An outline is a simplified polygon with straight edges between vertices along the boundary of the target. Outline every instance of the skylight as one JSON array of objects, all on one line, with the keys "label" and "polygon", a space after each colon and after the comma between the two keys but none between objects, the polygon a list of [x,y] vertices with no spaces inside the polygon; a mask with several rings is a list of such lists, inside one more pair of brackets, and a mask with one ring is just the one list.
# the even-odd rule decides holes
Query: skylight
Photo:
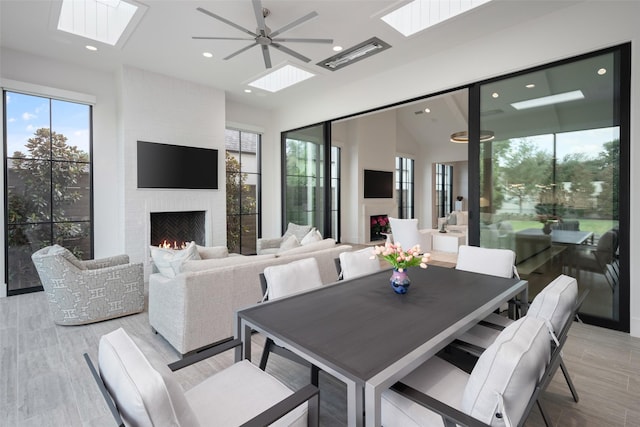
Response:
[{"label": "skylight", "polygon": [[555,104],[577,100],[584,99],[584,95],[581,90],[574,90],[576,91],[567,92],[533,99],[512,103],[511,106],[516,109],[520,110]]},{"label": "skylight", "polygon": [[441,0],[437,1],[429,0],[415,0],[407,4],[382,17],[381,19],[406,37],[410,36],[427,28],[486,3],[491,0]]},{"label": "skylight", "polygon": [[58,21],[57,29],[114,46],[118,43],[127,28],[132,21],[139,7],[129,2],[122,0],[63,0]]},{"label": "skylight", "polygon": [[285,65],[284,67],[277,69],[250,83],[249,84],[250,86],[272,92],[276,92],[283,89],[315,76],[314,74],[291,65]]}]

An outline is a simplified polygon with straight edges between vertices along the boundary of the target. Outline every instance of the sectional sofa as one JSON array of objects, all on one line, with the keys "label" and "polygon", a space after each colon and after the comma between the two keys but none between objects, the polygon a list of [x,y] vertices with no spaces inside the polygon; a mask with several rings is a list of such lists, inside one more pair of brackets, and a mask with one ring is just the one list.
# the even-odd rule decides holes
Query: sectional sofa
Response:
[{"label": "sectional sofa", "polygon": [[335,262],[340,253],[352,250],[351,246],[338,244],[332,239],[325,239],[272,254],[249,256],[223,256],[207,259],[187,260],[181,263],[179,273],[172,276],[158,272],[151,274],[149,278],[149,320],[152,328],[163,337],[182,355],[191,353],[232,336],[234,332],[234,317],[237,310],[260,302],[262,298],[259,276],[266,266],[284,264],[296,260],[311,257],[316,258],[319,265],[321,277],[324,284],[333,283],[339,278]]}]

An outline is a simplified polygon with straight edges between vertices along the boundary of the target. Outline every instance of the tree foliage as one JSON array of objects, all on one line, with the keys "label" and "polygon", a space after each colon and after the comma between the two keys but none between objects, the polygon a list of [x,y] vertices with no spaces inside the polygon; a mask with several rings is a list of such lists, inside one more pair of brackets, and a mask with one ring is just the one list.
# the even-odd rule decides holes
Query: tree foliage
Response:
[{"label": "tree foliage", "polygon": [[253,214],[256,212],[257,203],[252,186],[247,184],[248,174],[241,171],[241,165],[237,158],[232,155],[228,150],[225,154],[226,176],[226,195],[227,199],[226,203],[227,213],[227,247],[232,251],[237,252],[241,252],[240,244],[242,235],[248,230],[243,229],[242,215]]}]

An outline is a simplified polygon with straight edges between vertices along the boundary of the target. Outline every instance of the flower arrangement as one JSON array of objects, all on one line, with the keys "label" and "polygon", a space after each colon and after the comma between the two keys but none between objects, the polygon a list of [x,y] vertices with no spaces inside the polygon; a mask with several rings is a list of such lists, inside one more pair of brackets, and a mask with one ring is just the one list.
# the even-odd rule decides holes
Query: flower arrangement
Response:
[{"label": "flower arrangement", "polygon": [[386,233],[390,232],[390,226],[388,217],[384,215],[379,216],[375,216],[371,217],[371,231],[375,234]]},{"label": "flower arrangement", "polygon": [[404,251],[400,243],[396,244],[386,243],[385,245],[375,246],[373,249],[373,255],[371,259],[378,257],[385,260],[394,267],[393,268],[401,272],[408,268],[408,267],[419,266],[426,269],[431,257],[430,253],[422,253],[418,244],[411,249]]}]

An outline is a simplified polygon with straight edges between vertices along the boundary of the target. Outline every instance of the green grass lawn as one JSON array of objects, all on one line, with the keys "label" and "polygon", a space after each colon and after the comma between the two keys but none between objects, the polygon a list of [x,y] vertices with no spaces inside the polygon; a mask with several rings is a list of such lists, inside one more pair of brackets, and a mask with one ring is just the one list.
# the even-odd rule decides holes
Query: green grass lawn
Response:
[{"label": "green grass lawn", "polygon": [[[617,224],[617,221],[609,220],[585,219],[580,219],[580,231],[592,231],[597,236],[599,236],[610,229]],[[538,221],[532,220],[528,221],[522,220],[507,220],[512,224],[514,231],[518,231],[529,228],[542,228],[542,224]]]}]

